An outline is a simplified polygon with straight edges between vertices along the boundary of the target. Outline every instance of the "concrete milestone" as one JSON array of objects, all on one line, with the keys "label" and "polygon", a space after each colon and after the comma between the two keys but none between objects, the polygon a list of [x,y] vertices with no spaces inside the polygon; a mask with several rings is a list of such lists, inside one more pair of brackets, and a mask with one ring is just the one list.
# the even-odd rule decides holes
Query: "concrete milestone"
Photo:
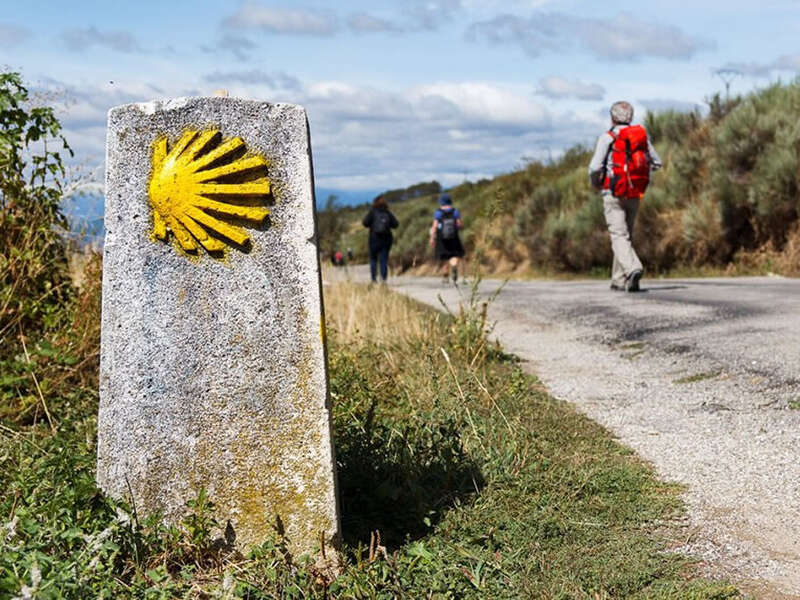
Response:
[{"label": "concrete milestone", "polygon": [[276,530],[283,531],[293,552],[312,552],[324,538],[327,545],[338,545],[339,523],[327,384],[319,263],[315,240],[313,178],[306,114],[302,107],[225,98],[191,98],[116,107],[110,111],[108,131],[97,480],[103,491],[132,502],[139,513],[162,513],[168,522],[179,522],[188,510],[186,504],[204,488],[213,502],[222,528],[230,521],[239,547],[261,543]]}]

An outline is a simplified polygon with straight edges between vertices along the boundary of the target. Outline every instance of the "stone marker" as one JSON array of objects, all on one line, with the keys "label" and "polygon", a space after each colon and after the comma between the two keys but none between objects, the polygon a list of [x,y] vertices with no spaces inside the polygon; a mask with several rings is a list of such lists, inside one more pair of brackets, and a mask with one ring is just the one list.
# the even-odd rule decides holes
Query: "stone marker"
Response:
[{"label": "stone marker", "polygon": [[191,98],[116,107],[109,112],[107,163],[97,480],[103,491],[132,502],[139,514],[161,512],[173,524],[189,512],[185,504],[205,488],[223,528],[229,520],[240,547],[261,543],[278,528],[283,530],[292,552],[312,552],[324,537],[326,545],[338,546],[339,524],[327,384],[319,265],[315,236],[312,164],[306,116],[303,107],[223,98]]}]

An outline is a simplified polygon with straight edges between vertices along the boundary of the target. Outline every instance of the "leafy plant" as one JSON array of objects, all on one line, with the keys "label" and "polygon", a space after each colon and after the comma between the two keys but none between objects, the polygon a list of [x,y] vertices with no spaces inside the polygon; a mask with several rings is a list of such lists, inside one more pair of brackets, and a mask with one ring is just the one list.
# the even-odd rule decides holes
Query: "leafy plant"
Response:
[{"label": "leafy plant", "polygon": [[54,423],[47,406],[46,397],[53,383],[46,371],[62,371],[75,365],[75,357],[62,352],[57,337],[46,335],[63,329],[70,317],[65,309],[73,294],[66,265],[65,245],[58,229],[66,224],[59,208],[61,189],[60,179],[64,172],[62,152],[72,153],[61,133],[61,127],[50,107],[30,107],[28,92],[17,73],[0,73],[0,373],[0,397],[3,407],[0,415],[35,421],[46,416],[51,428]]}]

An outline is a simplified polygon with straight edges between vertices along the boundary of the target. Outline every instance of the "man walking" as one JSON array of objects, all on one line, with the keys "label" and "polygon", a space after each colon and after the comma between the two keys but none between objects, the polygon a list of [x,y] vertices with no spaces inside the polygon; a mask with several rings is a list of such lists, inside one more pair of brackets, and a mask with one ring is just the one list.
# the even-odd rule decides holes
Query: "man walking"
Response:
[{"label": "man walking", "polygon": [[435,253],[446,283],[451,277],[453,283],[457,284],[459,260],[465,255],[459,232],[463,225],[460,212],[452,204],[450,194],[444,193],[439,198],[440,208],[435,211],[430,232],[429,242]]},{"label": "man walking", "polygon": [[599,137],[589,168],[590,181],[596,189],[602,190],[605,217],[611,240],[613,255],[611,290],[639,291],[639,284],[643,271],[643,266],[632,245],[632,236],[635,219],[639,205],[649,181],[650,172],[659,169],[663,164],[649,140],[643,127],[631,124],[634,112],[631,104],[623,101],[614,103],[611,108],[611,129]]}]

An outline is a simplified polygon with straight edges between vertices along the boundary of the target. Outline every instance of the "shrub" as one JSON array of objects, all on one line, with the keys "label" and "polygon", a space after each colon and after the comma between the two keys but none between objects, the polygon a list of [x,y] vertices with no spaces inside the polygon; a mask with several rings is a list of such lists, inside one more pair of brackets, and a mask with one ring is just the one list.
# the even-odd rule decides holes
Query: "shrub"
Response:
[{"label": "shrub", "polygon": [[28,92],[17,73],[1,73],[0,78],[0,373],[1,417],[30,421],[46,417],[52,427],[53,421],[46,402],[47,393],[73,369],[77,360],[65,347],[68,336],[64,334],[70,318],[67,306],[73,299],[73,291],[68,274],[64,241],[58,231],[67,224],[59,209],[61,194],[60,179],[64,173],[61,151],[71,152],[61,133],[61,127],[51,108],[31,107]]},{"label": "shrub", "polygon": [[694,129],[698,127],[703,119],[697,111],[685,112],[673,110],[669,110],[657,113],[648,112],[645,118],[644,125],[653,144],[667,143],[681,146]]},{"label": "shrub", "polygon": [[61,194],[60,178],[63,174],[62,155],[53,146],[69,151],[66,141],[60,134],[60,125],[51,108],[28,108],[29,95],[17,73],[1,73],[0,78],[0,357],[6,357],[17,349],[19,335],[35,336],[52,324],[68,291],[68,279],[66,275],[64,244],[56,229],[65,226],[66,222],[59,209]]},{"label": "shrub", "polygon": [[800,128],[797,124],[797,115],[800,108],[800,87],[775,85],[742,101],[716,128],[713,138],[713,147],[715,167],[711,185],[713,194],[721,206],[723,223],[728,241],[734,249],[738,247],[751,248],[770,242],[780,248],[785,242],[787,234],[798,217],[798,173],[800,145]]}]

